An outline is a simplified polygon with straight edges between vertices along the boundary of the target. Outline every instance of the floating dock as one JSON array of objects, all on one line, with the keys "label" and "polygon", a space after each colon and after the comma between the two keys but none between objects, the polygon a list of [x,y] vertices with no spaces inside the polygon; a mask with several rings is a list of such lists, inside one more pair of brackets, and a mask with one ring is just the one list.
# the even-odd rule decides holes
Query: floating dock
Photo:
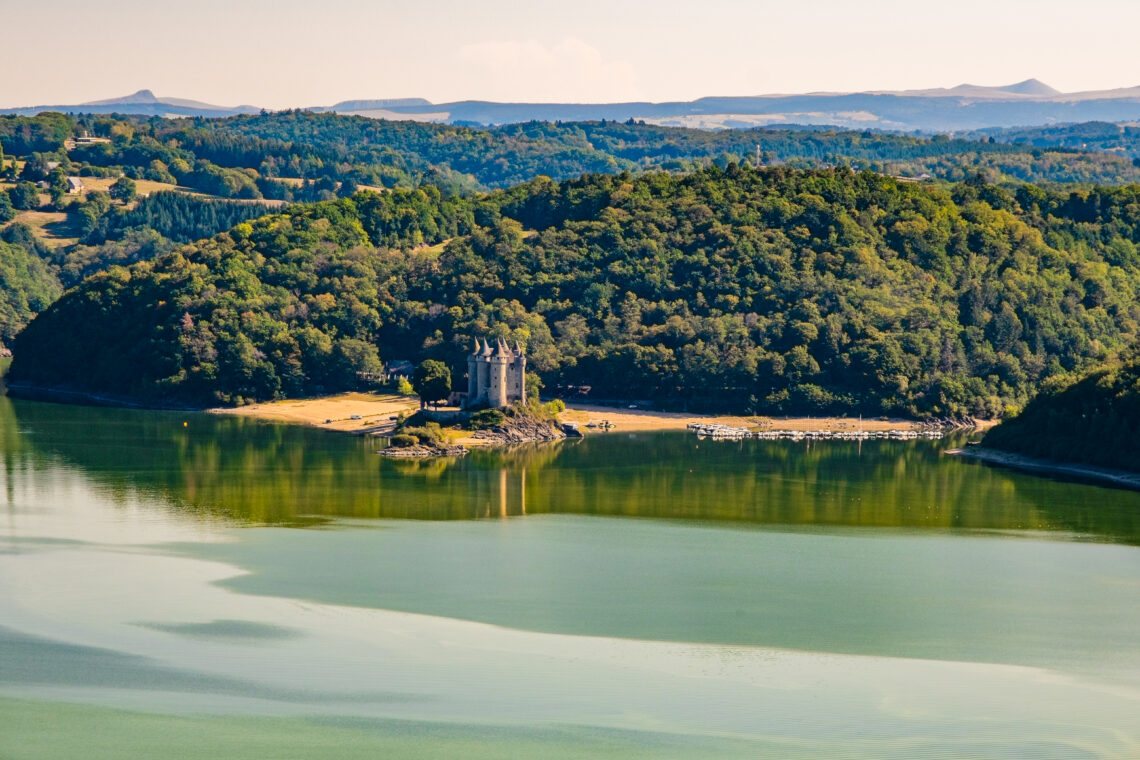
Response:
[{"label": "floating dock", "polygon": [[920,430],[904,429],[895,429],[868,431],[798,430],[753,430],[720,424],[700,423],[691,423],[686,427],[701,439],[738,440],[746,439],[807,441],[826,440],[845,440],[856,441],[881,439],[894,440],[940,439],[946,434],[943,428],[932,428]]}]

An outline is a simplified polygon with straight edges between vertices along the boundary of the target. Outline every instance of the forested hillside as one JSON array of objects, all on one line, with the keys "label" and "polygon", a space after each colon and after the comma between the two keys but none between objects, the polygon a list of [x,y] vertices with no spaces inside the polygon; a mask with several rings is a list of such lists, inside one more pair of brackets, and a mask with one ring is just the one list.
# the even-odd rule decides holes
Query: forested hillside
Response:
[{"label": "forested hillside", "polygon": [[[611,122],[552,123],[534,122],[484,129],[406,122],[385,122],[362,118],[300,112],[288,112],[219,120],[198,120],[192,128],[180,127],[179,142],[219,165],[260,167],[255,155],[277,145],[278,152],[263,168],[283,176],[323,176],[336,164],[364,185],[427,181],[458,189],[507,187],[544,175],[561,180],[586,173],[655,168],[681,169],[754,159],[759,146],[761,163],[786,163],[806,169],[847,164],[884,173],[917,176],[924,173],[947,179],[962,179],[981,168],[994,180],[1113,183],[1140,180],[1140,169],[1118,155],[1067,150],[1060,152],[974,139],[925,138],[894,134],[822,129],[758,129],[714,131]],[[296,151],[304,145],[304,159],[286,164],[284,145]],[[386,168],[382,174],[371,168],[379,163]]]},{"label": "forested hillside", "polygon": [[[358,187],[410,188],[432,183],[448,195],[470,195],[482,189],[515,185],[542,175],[565,180],[590,172],[638,171],[659,168],[681,171],[747,161],[768,164],[804,168],[848,165],[885,174],[1002,183],[1037,181],[1112,184],[1140,180],[1140,168],[1121,154],[1005,144],[982,135],[956,139],[820,129],[758,129],[715,132],[611,122],[517,124],[491,129],[386,121],[324,113],[291,111],[220,119],[171,119],[101,115],[71,116],[49,113],[34,117],[0,117],[0,226],[24,212],[66,213],[65,234],[77,237],[56,243],[45,263],[65,287],[114,263],[132,263],[171,249],[176,244],[208,237],[267,210],[226,200],[308,202],[352,195]],[[78,195],[69,192],[67,177],[116,179],[109,192],[89,189]],[[136,184],[149,183],[150,196],[135,203]],[[177,185],[214,198],[168,193]]]},{"label": "forested hillside", "polygon": [[1046,388],[1031,401],[1022,413],[991,430],[984,438],[985,446],[1063,462],[1079,462],[1140,472],[1140,350],[1134,349],[1069,384],[1056,384]]},{"label": "forested hillside", "polygon": [[[348,195],[358,185],[404,188],[433,183],[451,194],[511,186],[543,175],[562,180],[590,173],[659,168],[686,169],[717,163],[755,161],[758,146],[761,163],[813,168],[847,165],[892,174],[960,180],[980,170],[992,181],[1120,183],[1140,180],[1140,169],[1114,145],[1109,153],[1073,145],[1068,133],[1056,135],[1058,150],[1042,139],[1028,145],[980,134],[958,139],[815,128],[708,131],[633,123],[599,122],[563,123],[532,122],[484,129],[447,125],[384,121],[326,113],[288,111],[218,119],[171,119],[118,116],[78,116],[0,117],[0,143],[9,154],[39,159],[29,172],[49,161],[60,162],[67,173],[117,176],[177,183],[215,196],[305,201],[331,199],[348,182]],[[81,142],[64,151],[65,139],[86,133],[106,142]]]},{"label": "forested hillside", "polygon": [[0,292],[3,296],[0,300],[0,346],[7,345],[15,335],[28,321],[58,298],[62,288],[43,260],[24,245],[10,243],[0,238]]},{"label": "forested hillside", "polygon": [[595,396],[654,399],[665,406],[760,412],[824,411],[926,415],[1000,415],[1025,403],[1044,379],[1082,369],[1137,338],[1140,321],[1140,188],[1051,191],[1026,185],[1012,192],[976,181],[940,188],[847,171],[752,170],[732,165],[687,174],[597,175],[560,183],[544,179],[484,196],[449,199],[431,187],[290,207],[284,213],[240,224],[226,234],[89,278],[32,323],[17,340],[12,377],[27,382],[139,397],[155,402],[228,403],[345,389],[382,358],[441,358],[459,369],[472,336],[491,332],[522,341],[545,384],[591,384]]}]

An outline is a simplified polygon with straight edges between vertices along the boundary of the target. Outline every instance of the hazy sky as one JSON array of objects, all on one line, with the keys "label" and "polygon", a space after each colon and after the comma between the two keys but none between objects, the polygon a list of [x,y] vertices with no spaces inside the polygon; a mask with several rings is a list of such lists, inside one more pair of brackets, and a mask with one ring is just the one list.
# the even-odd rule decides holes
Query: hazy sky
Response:
[{"label": "hazy sky", "polygon": [[0,106],[62,104],[114,97],[147,87],[159,95],[192,98],[225,105],[250,104],[274,108],[327,104],[346,99],[420,96],[438,102],[460,99],[555,101],[685,100],[707,95],[940,87],[964,83],[999,85],[1036,77],[1063,91],[1140,85],[1140,57],[1136,53],[1140,14],[1139,0],[752,0],[560,0],[399,0],[0,0],[5,62],[0,80]]}]

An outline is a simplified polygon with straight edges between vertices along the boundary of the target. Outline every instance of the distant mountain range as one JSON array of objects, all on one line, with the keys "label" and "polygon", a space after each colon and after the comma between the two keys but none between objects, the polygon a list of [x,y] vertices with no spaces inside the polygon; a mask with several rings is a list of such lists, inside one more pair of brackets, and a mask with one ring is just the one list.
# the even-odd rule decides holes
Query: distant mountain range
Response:
[{"label": "distant mountain range", "polygon": [[255,106],[245,105],[230,107],[214,105],[198,101],[178,98],[158,97],[150,90],[144,89],[127,96],[72,105],[40,105],[27,107],[0,109],[0,114],[33,115],[47,111],[70,113],[106,114],[113,113],[152,116],[188,116],[221,117],[251,113],[259,113],[261,109]]},{"label": "distant mountain range", "polygon": [[[343,101],[334,105],[313,107],[308,110],[391,119],[486,125],[540,121],[640,120],[661,125],[717,129],[777,125],[833,125],[846,128],[938,132],[1095,121],[1120,122],[1140,120],[1140,87],[1063,94],[1036,79],[999,88],[965,84],[946,89],[712,97],[682,102],[636,102],[597,104],[544,103],[505,103],[482,101],[461,101],[437,104],[418,98]],[[0,113],[30,115],[44,111],[216,117],[259,112],[260,108],[248,105],[229,107],[176,98],[156,97],[149,89],[125,97],[79,104],[0,109]]]}]

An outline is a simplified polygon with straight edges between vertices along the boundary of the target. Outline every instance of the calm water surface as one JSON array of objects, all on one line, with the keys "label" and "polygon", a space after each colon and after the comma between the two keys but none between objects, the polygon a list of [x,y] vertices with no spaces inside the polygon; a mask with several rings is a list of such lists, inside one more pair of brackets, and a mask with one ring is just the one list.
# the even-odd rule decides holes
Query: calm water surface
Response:
[{"label": "calm water surface", "polygon": [[1140,748],[1140,493],[1026,476],[944,456],[945,442],[702,442],[687,434],[609,434],[550,446],[473,454],[459,461],[401,462],[382,459],[371,440],[233,418],[64,406],[0,398],[0,486],[0,758],[115,757],[167,754],[174,745],[187,757],[338,757],[472,757],[1137,758]]}]

